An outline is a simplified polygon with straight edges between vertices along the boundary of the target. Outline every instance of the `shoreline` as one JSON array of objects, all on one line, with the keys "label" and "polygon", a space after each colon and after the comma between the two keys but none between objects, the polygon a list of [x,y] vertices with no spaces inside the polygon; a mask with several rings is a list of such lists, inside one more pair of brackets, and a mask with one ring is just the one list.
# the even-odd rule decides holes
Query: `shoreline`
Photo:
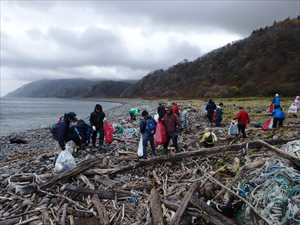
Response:
[{"label": "shoreline", "polygon": [[[5,159],[8,155],[13,154],[18,152],[35,151],[41,152],[42,151],[46,151],[58,149],[57,142],[53,139],[49,129],[51,127],[44,127],[40,128],[30,129],[18,132],[13,132],[9,134],[0,136],[0,160]],[[129,102],[124,102],[119,105],[112,108],[104,111],[108,120],[113,123],[120,123],[125,120],[129,117],[128,110],[132,107],[138,107],[142,110],[145,109],[149,111],[149,112],[153,112],[157,105],[157,101],[138,100],[136,99]],[[14,138],[12,137],[16,137],[28,141],[28,144],[11,144],[9,139]]]},{"label": "shoreline", "polygon": [[[115,101],[112,99],[106,99],[108,100],[100,99],[90,99],[72,98],[44,98],[47,99],[57,99],[64,100],[69,101],[67,100],[83,101],[87,100],[88,101],[96,103],[97,101],[101,102],[115,104],[119,104],[114,106],[106,110],[114,110],[117,108],[122,107],[127,104],[127,102]],[[13,131],[8,133],[0,134],[0,138],[2,138],[8,136],[12,136],[20,134],[25,132],[29,132],[42,129],[48,129],[50,128],[49,124],[47,125],[34,127],[27,129],[23,130]],[[25,97],[24,98],[20,98],[25,100],[28,99],[44,99],[42,98],[36,98],[28,97],[30,98]],[[19,98],[11,97],[7,97],[3,98],[2,96],[2,99],[21,99]],[[52,122],[55,123],[55,121]],[[62,113],[64,113],[63,111]],[[82,117],[81,119],[83,119]],[[4,129],[3,127],[2,129]]]}]

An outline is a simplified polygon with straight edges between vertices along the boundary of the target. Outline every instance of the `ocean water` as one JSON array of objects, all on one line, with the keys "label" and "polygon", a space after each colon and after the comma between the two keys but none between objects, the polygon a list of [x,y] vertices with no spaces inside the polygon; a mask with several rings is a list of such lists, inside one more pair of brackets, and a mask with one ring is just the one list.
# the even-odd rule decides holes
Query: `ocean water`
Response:
[{"label": "ocean water", "polygon": [[104,102],[93,100],[59,99],[61,98],[0,98],[0,136],[6,135],[15,132],[26,131],[24,130],[48,127],[55,123],[60,116],[67,112],[75,112],[78,118],[88,121],[89,115],[94,109],[95,104],[100,103],[104,110],[108,110],[112,108],[121,105],[118,103]]}]

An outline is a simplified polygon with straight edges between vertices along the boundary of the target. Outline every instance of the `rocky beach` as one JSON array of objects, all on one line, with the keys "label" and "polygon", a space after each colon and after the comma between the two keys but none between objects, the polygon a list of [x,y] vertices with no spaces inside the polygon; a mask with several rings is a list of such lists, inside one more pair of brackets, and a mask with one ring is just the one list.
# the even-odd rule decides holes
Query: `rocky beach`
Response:
[{"label": "rocky beach", "polygon": [[[133,100],[125,102],[120,106],[106,112],[108,120],[123,128],[123,132],[115,132],[113,144],[105,145],[106,153],[89,147],[73,154],[77,165],[74,169],[58,174],[54,172],[55,161],[60,151],[52,137],[48,129],[37,129],[1,137],[1,145],[2,159],[0,163],[0,225],[17,224],[41,225],[46,224],[90,224],[194,224],[275,224],[284,218],[268,216],[264,209],[272,210],[272,196],[266,196],[263,201],[259,196],[266,195],[268,186],[272,180],[274,190],[284,193],[281,189],[290,191],[294,201],[289,205],[279,205],[282,214],[299,207],[296,193],[292,194],[299,182],[300,172],[296,169],[300,164],[297,152],[292,152],[290,147],[284,147],[285,144],[300,138],[299,129],[300,125],[299,114],[287,117],[283,128],[265,131],[255,126],[258,120],[269,118],[264,108],[265,102],[253,99],[249,101],[225,101],[223,127],[213,129],[219,140],[213,148],[205,148],[198,142],[207,124],[206,117],[201,110],[203,102],[194,100],[178,101],[181,108],[188,110],[188,128],[181,131],[179,138],[180,151],[175,154],[167,154],[158,147],[158,157],[141,160],[136,155],[140,133],[138,129],[139,120],[132,122],[128,122],[128,110],[132,107],[146,109],[153,115],[159,101]],[[247,130],[248,138],[240,139],[227,136],[227,126],[238,108],[237,103],[251,105],[248,109],[253,120]],[[29,144],[10,144],[9,139],[16,137],[26,140]],[[257,196],[246,194],[253,190],[247,186],[251,183],[257,185]],[[291,222],[300,218],[299,211],[294,211],[293,217],[284,220]],[[291,180],[283,187],[276,183],[279,178]],[[271,167],[277,180],[267,176]],[[257,178],[264,173],[264,180]],[[283,199],[286,195],[278,196]],[[289,104],[288,100],[284,106]]]},{"label": "rocky beach", "polygon": [[[0,136],[0,160],[4,160],[8,155],[13,154],[19,152],[23,153],[28,151],[31,152],[41,152],[45,151],[58,150],[58,147],[50,132],[49,127],[45,128],[41,128],[28,130],[3,136]],[[119,99],[115,100],[111,99],[107,99],[103,101],[106,101],[120,103],[121,105],[113,108],[105,112],[108,120],[116,123],[119,121],[125,120],[129,117],[128,112],[129,108],[136,107],[148,110],[153,112],[157,105],[157,101],[133,100],[129,100]],[[28,144],[11,144],[9,140],[15,138],[25,140]],[[62,115],[66,112],[61,112]],[[90,115],[86,115],[87,118]],[[53,120],[53,125],[55,122]]]}]

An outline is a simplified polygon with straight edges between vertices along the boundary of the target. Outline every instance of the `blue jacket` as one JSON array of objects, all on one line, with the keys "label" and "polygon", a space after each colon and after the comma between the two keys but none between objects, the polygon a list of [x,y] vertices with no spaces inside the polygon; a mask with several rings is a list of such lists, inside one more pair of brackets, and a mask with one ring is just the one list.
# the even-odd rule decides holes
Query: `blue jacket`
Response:
[{"label": "blue jacket", "polygon": [[276,106],[280,106],[281,102],[281,100],[280,96],[275,96],[272,101],[272,103]]},{"label": "blue jacket", "polygon": [[273,110],[272,114],[273,118],[280,119],[284,119],[285,118],[285,114],[282,110],[278,108],[278,109]]},{"label": "blue jacket", "polygon": [[148,136],[154,135],[150,133],[151,132],[147,130],[147,121],[149,120],[153,120],[156,126],[156,123],[154,119],[150,116],[149,115],[146,119],[142,119],[140,122],[140,131],[143,136],[145,135]]}]

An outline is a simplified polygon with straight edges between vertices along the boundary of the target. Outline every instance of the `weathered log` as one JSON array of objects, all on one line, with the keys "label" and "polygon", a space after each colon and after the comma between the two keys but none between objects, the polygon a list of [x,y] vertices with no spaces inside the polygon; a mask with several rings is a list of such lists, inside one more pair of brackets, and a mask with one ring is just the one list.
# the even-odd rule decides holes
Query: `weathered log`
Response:
[{"label": "weathered log", "polygon": [[206,176],[208,177],[210,181],[220,186],[225,189],[230,193],[238,198],[251,208],[252,211],[265,223],[269,225],[271,224],[268,219],[263,216],[257,211],[255,207],[251,205],[251,203],[247,201],[247,200],[240,196],[230,189],[228,188],[219,181],[213,177],[209,174],[203,171],[202,171],[205,175]]},{"label": "weathered log", "polygon": [[86,188],[83,188],[77,187],[73,185],[68,185],[62,190],[75,193],[86,196],[88,195],[92,195],[96,194],[100,199],[105,199],[114,200],[117,195],[117,198],[129,197],[132,194],[128,191],[114,190],[94,190]]},{"label": "weathered log", "polygon": [[[202,200],[196,200],[192,198],[185,212],[187,214],[196,217],[202,218],[204,217],[208,219],[211,224],[218,225],[233,225],[237,224],[233,220],[226,217],[217,211],[210,207]],[[179,208],[179,204],[177,204],[167,200],[162,201],[166,207],[171,210],[175,211]],[[193,206],[194,208],[190,207]]]},{"label": "weathered log", "polygon": [[[92,201],[92,202],[96,209],[98,213],[98,217],[100,225],[105,225],[109,224],[109,220],[107,215],[106,212],[104,205],[101,203],[97,194],[93,194]],[[91,183],[87,177],[81,174],[79,177],[90,189],[94,191],[95,189],[95,188],[94,184]]]},{"label": "weathered log", "polygon": [[109,219],[106,212],[104,205],[101,203],[97,194],[94,194],[92,200],[92,202],[96,208],[98,215],[100,225],[108,225],[109,223]]},{"label": "weathered log", "polygon": [[[1,216],[0,221],[3,220],[7,220],[15,218],[17,218],[30,214],[40,214],[43,209],[44,211],[44,208],[39,208],[32,210],[18,214],[6,217],[2,217]],[[0,223],[1,225],[1,221]]]},{"label": "weathered log", "polygon": [[257,141],[260,143],[265,147],[269,149],[277,154],[283,158],[284,158],[290,161],[297,166],[300,167],[300,159],[292,155],[287,153],[276,147],[262,140]]},{"label": "weathered log", "polygon": [[191,198],[193,194],[197,188],[199,184],[197,181],[190,186],[189,190],[185,195],[181,203],[179,208],[177,210],[170,223],[172,225],[179,225],[181,218],[182,217]]},{"label": "weathered log", "polygon": [[19,219],[20,218],[14,218],[12,219],[7,219],[4,221],[0,221],[0,225],[14,225],[18,223]]},{"label": "weathered log", "polygon": [[36,216],[34,217],[33,217],[18,223],[15,225],[22,225],[29,224],[29,223],[40,219],[40,217]]},{"label": "weathered log", "polygon": [[62,216],[60,222],[61,225],[65,225],[66,223],[66,219],[67,211],[68,203],[65,203],[63,206],[62,212]]},{"label": "weathered log", "polygon": [[164,223],[162,210],[161,206],[161,202],[159,193],[156,188],[152,188],[150,196],[150,208],[152,216],[152,221],[153,225],[163,225]]},{"label": "weathered log", "polygon": [[[172,156],[162,156],[147,160],[140,161],[136,163],[126,166],[116,168],[102,173],[102,175],[106,174],[113,175],[125,172],[139,168],[153,165],[169,161],[177,162],[183,159],[196,156],[205,156],[205,157],[219,153],[230,151],[238,151],[244,148],[258,148],[262,146],[262,145],[263,144],[258,141],[250,141],[252,142],[248,142],[240,144],[228,145],[209,148],[202,148],[198,150],[194,151],[181,152],[176,154]],[[282,144],[290,141],[292,140],[271,140],[266,142],[274,144]]]},{"label": "weathered log", "polygon": [[97,158],[95,159],[91,159],[85,160],[80,163],[73,169],[57,175],[55,176],[49,181],[39,186],[40,189],[45,189],[50,187],[56,184],[57,182],[65,180],[75,176],[85,171],[98,164],[101,164],[102,160],[102,158]]}]

